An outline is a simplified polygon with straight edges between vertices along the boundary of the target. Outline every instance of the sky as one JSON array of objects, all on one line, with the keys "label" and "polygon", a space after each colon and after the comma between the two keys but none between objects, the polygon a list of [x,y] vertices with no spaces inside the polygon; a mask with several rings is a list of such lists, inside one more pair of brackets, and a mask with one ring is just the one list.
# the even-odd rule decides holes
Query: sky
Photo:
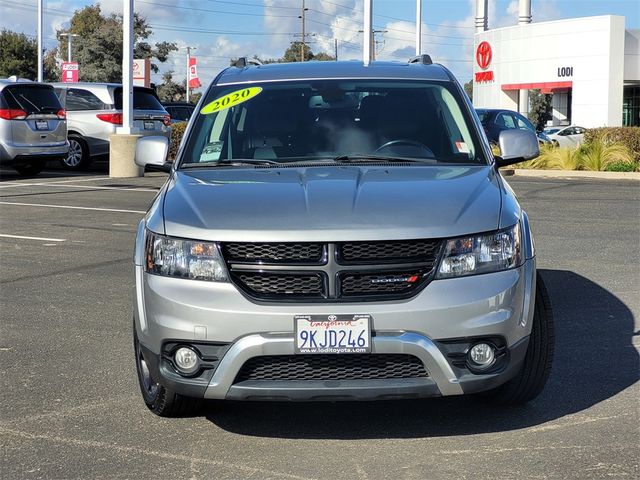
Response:
[{"label": "sky", "polygon": [[[175,81],[184,79],[186,68],[186,46],[193,47],[192,54],[198,58],[198,73],[203,86],[207,86],[220,70],[228,66],[230,57],[257,55],[262,58],[280,58],[291,42],[300,39],[302,0],[135,0],[135,11],[146,18],[154,33],[150,40],[175,42],[179,48],[160,68],[160,73],[152,76],[152,82],[160,82],[162,71],[173,70]],[[422,0],[422,51],[431,55],[434,61],[445,65],[464,83],[472,77],[472,70],[475,0]],[[306,30],[312,51],[334,54],[334,39],[338,40],[338,58],[343,59],[362,59],[363,0],[306,0]],[[376,51],[378,59],[407,61],[415,52],[415,0],[373,0],[373,21],[376,32]],[[533,22],[599,15],[625,15],[627,29],[640,29],[640,0],[531,0]],[[55,31],[67,29],[73,12],[87,5],[99,3],[104,13],[122,13],[123,0],[44,0],[44,48],[53,48],[57,44]],[[35,36],[37,32],[37,0],[0,0],[0,28]],[[518,0],[489,0],[489,28],[516,25],[518,13]]]}]

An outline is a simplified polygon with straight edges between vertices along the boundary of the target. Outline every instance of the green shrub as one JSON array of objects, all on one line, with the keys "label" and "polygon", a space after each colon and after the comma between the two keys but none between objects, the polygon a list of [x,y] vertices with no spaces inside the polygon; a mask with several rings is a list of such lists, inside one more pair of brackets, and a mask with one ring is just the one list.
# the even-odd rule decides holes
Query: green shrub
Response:
[{"label": "green shrub", "polygon": [[606,171],[617,172],[634,172],[637,168],[636,164],[621,162],[613,162],[606,166]]},{"label": "green shrub", "polygon": [[614,143],[626,146],[633,156],[635,162],[640,163],[640,127],[605,127],[601,128],[587,129],[584,135],[584,144],[589,145],[592,141],[601,140],[604,144],[609,145]]},{"label": "green shrub", "polygon": [[170,161],[174,161],[177,155],[178,149],[186,128],[187,124],[186,122],[177,122],[172,125],[172,129],[171,136],[168,159]]}]

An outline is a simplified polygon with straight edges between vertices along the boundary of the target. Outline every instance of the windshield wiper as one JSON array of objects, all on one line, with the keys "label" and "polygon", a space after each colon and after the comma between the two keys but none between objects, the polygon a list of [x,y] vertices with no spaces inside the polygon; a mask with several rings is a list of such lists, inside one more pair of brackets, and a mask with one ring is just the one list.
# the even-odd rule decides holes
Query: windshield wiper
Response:
[{"label": "windshield wiper", "polygon": [[223,166],[228,167],[257,166],[264,166],[279,165],[280,163],[274,160],[262,159],[222,159],[222,160],[202,162],[182,164],[182,168],[193,168],[214,167]]},{"label": "windshield wiper", "polygon": [[427,158],[423,159],[403,157],[395,157],[371,155],[365,155],[358,154],[354,155],[340,155],[333,158],[336,163],[342,163],[347,164],[354,163],[369,163],[373,162],[394,163],[433,163],[435,159]]}]

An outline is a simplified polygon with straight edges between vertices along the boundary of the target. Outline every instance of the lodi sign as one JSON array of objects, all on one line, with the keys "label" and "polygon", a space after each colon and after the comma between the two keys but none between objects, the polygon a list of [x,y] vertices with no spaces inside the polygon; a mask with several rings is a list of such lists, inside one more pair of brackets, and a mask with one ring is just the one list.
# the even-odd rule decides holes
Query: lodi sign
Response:
[{"label": "lodi sign", "polygon": [[483,41],[477,47],[475,56],[477,65],[484,71],[478,72],[475,73],[475,81],[479,83],[494,81],[494,74],[492,70],[487,70],[492,60],[492,54],[493,56],[491,45],[487,41]]},{"label": "lodi sign", "polygon": [[61,81],[65,83],[77,83],[79,80],[79,68],[77,62],[62,62],[62,77]]}]

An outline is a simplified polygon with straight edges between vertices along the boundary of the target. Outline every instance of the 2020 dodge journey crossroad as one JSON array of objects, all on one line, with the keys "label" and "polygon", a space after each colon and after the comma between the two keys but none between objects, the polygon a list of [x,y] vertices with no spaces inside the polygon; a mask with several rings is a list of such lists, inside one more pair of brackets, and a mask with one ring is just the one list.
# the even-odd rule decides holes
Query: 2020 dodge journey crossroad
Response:
[{"label": "2020 dodge journey crossroad", "polygon": [[138,165],[170,172],[169,177],[138,228],[135,250],[134,346],[141,392],[147,406],[158,415],[181,415],[192,409],[202,399],[268,400],[368,400],[475,394],[503,403],[523,403],[539,395],[547,379],[553,357],[553,325],[549,301],[535,265],[535,251],[527,217],[497,168],[539,155],[534,133],[514,130],[501,133],[502,157],[494,157],[471,104],[450,71],[422,56],[407,63],[316,62],[254,66],[241,63],[220,73],[203,97],[187,129],[175,164],[166,164],[167,139],[151,136],[139,140],[136,155]]}]

